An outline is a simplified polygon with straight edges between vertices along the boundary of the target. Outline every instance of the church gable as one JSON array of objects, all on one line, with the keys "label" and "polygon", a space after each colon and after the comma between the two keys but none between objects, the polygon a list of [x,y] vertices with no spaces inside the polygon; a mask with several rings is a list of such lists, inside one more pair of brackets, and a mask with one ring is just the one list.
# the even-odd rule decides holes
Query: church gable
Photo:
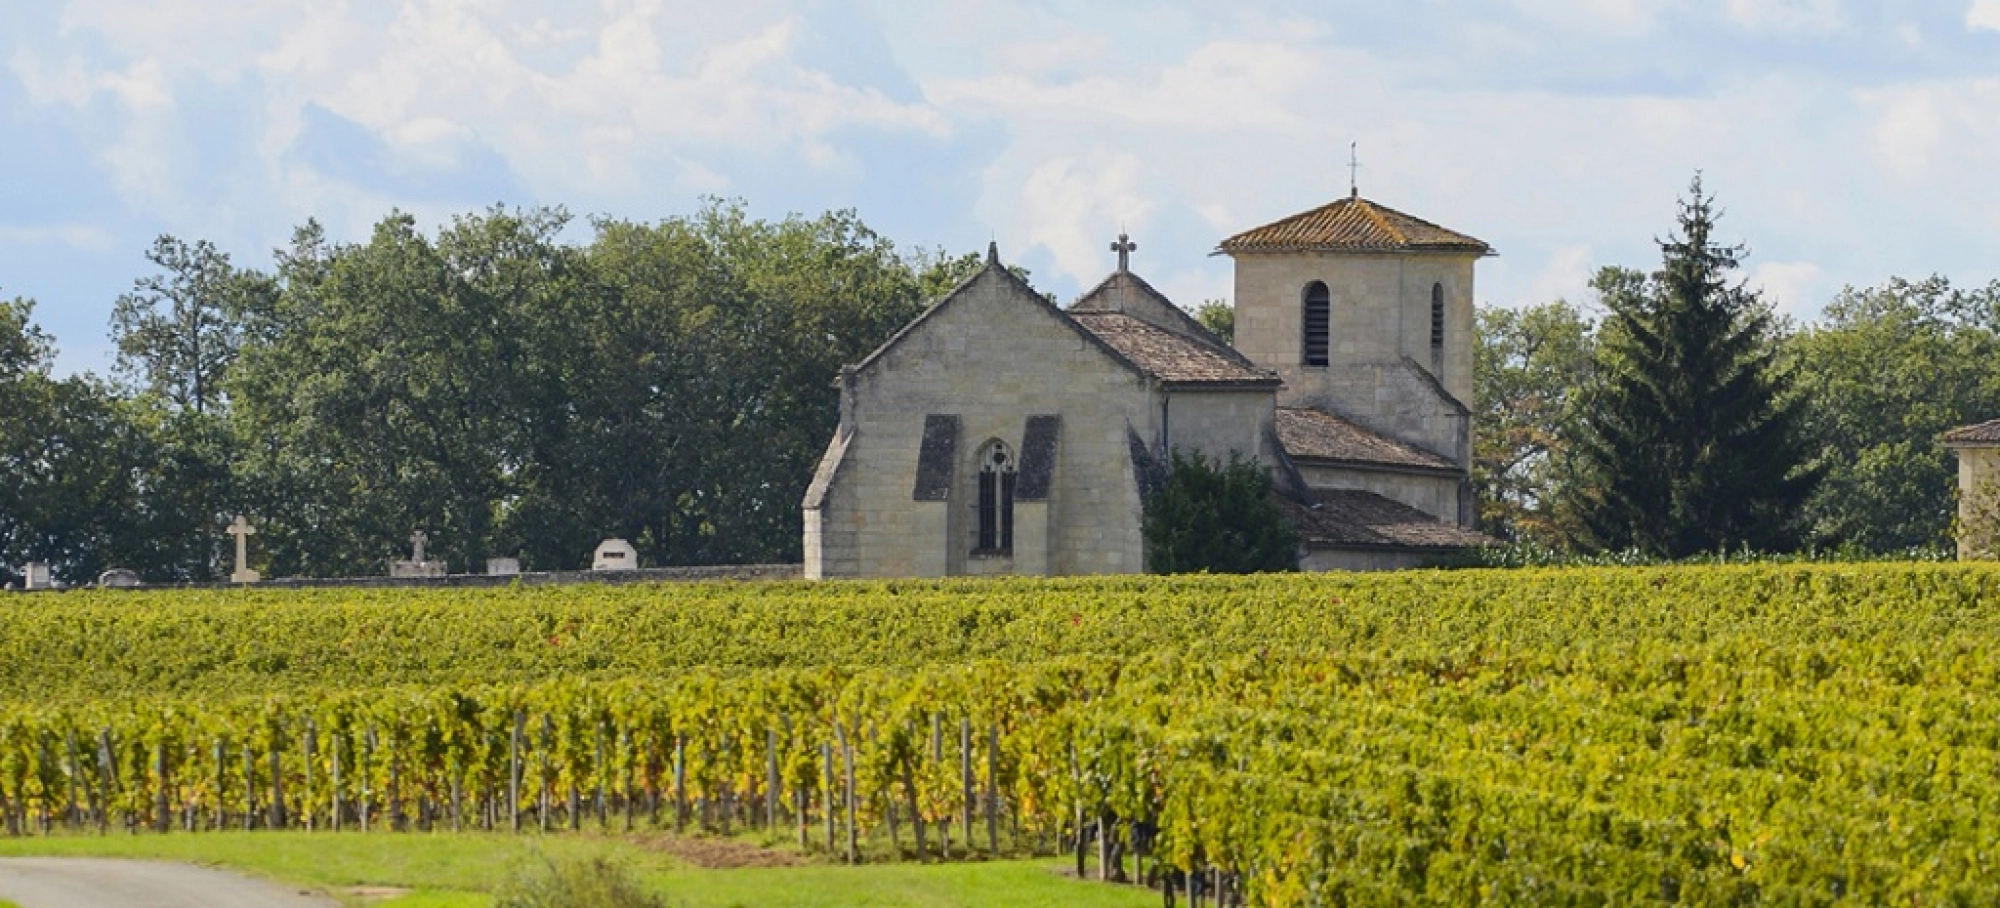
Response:
[{"label": "church gable", "polygon": [[[996,245],[989,245],[987,265],[931,306],[854,367],[855,374],[864,374],[884,363],[911,355],[902,348],[914,346],[922,349],[917,358],[939,352],[961,356],[977,345],[1010,346],[1029,340],[1023,333],[1032,325],[1043,330],[1028,333],[1045,335],[1051,326],[1091,346],[1119,367],[1143,376],[1144,370],[1120,352],[1075,322],[1034,289],[1000,264]],[[932,334],[943,338],[941,351],[933,341]]]},{"label": "church gable", "polygon": [[994,256],[986,268],[956,288],[843,376],[840,440],[828,448],[824,487],[806,501],[807,576],[912,576],[1128,572],[1142,568],[1140,504],[1124,442],[1129,431],[1155,435],[1157,378],[1001,267]]}]

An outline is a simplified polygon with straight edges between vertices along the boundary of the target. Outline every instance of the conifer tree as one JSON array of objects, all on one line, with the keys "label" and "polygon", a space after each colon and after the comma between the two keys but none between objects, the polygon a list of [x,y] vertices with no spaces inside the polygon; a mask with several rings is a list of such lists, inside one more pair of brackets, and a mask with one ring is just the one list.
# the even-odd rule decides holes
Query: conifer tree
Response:
[{"label": "conifer tree", "polygon": [[1147,556],[1147,569],[1155,573],[1249,573],[1297,569],[1297,538],[1273,495],[1273,481],[1262,463],[1233,454],[1227,462],[1214,461],[1200,454],[1178,451],[1172,453],[1171,468],[1162,486],[1147,499],[1142,524]]},{"label": "conifer tree", "polygon": [[1780,551],[1797,544],[1801,505],[1817,481],[1818,471],[1808,466],[1800,403],[1787,395],[1789,376],[1777,369],[1773,318],[1768,306],[1733,277],[1745,248],[1720,245],[1713,237],[1718,214],[1697,173],[1680,205],[1678,233],[1661,242],[1663,268],[1649,278],[1622,269],[1605,269],[1594,282],[1609,309],[1576,451],[1584,480],[1571,489],[1587,546],[1607,550],[1631,549],[1672,558],[1745,546],[1758,551]]}]

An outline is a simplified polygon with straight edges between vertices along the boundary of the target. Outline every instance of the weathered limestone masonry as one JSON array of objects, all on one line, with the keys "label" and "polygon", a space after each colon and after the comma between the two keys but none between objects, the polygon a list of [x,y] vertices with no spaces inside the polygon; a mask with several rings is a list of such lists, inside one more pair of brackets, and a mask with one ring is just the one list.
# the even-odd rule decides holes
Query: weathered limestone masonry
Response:
[{"label": "weathered limestone masonry", "polygon": [[806,577],[1114,573],[1144,570],[1143,501],[1176,452],[1259,459],[1273,471],[1304,544],[1301,564],[1310,569],[1382,569],[1413,565],[1491,541],[1473,531],[1469,486],[1474,262],[1491,251],[1481,242],[1355,196],[1230,237],[1217,250],[1235,259],[1237,350],[1222,342],[1129,268],[1130,239],[1118,237],[1118,270],[1062,311],[1002,268],[992,248],[986,267],[841,376],[841,419],[803,502]]},{"label": "weathered limestone masonry", "polygon": [[1958,499],[1957,554],[1960,560],[2000,558],[2000,507],[2000,419],[1958,428],[1946,433],[1941,441],[1958,456]]},{"label": "weathered limestone masonry", "polygon": [[[1132,430],[1148,438],[1154,431],[1145,380],[1065,322],[1060,312],[993,262],[842,378],[842,425],[816,476],[806,504],[806,576],[933,576],[988,573],[1114,573],[1140,570],[1143,550],[1138,525],[1140,494],[1127,437]],[[1045,498],[1015,502],[1011,554],[972,555],[979,452],[994,439],[1019,452],[1029,415],[1059,416],[1053,475]],[[928,448],[944,462],[919,478],[927,420],[934,427]],[[913,478],[929,479],[934,487],[912,491]]]},{"label": "weathered limestone masonry", "polygon": [[[1340,416],[1367,430],[1439,455],[1457,466],[1458,478],[1375,471],[1365,477],[1350,469],[1306,473],[1314,486],[1369,489],[1466,528],[1473,524],[1470,488],[1473,312],[1474,262],[1492,251],[1483,243],[1355,196],[1224,240],[1219,249],[1236,259],[1236,344],[1251,359],[1277,371],[1286,384],[1278,396],[1280,406],[1308,408]],[[1315,283],[1326,288],[1327,337],[1325,362],[1309,363],[1305,355],[1307,296]]]}]

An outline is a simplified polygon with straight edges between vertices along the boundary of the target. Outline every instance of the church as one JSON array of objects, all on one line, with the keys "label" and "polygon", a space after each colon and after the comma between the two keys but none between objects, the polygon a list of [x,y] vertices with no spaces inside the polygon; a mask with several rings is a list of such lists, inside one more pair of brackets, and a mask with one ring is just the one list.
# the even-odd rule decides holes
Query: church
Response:
[{"label": "church", "polygon": [[840,422],[814,474],[803,505],[805,574],[807,578],[1130,573],[1146,570],[1141,518],[1147,494],[1162,482],[1173,451],[1252,458],[1271,469],[1283,510],[1299,532],[1303,570],[1375,570],[1414,566],[1493,541],[1475,531],[1470,480],[1475,262],[1494,253],[1486,243],[1350,193],[1349,197],[1230,236],[1215,251],[1233,259],[1235,343],[1224,343],[1130,268],[1131,241],[1119,236],[1115,271],[1064,309],[1007,271],[990,245],[985,266],[839,377]]}]

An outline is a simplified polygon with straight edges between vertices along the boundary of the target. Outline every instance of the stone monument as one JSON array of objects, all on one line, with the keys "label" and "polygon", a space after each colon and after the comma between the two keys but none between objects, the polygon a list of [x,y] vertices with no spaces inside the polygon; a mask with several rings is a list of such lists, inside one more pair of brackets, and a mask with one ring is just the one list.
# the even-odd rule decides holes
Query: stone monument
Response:
[{"label": "stone monument", "polygon": [[96,584],[101,588],[137,588],[143,583],[139,574],[133,570],[120,568],[113,568],[100,573]]},{"label": "stone monument", "polygon": [[520,559],[513,557],[496,557],[487,559],[486,572],[488,576],[509,576],[521,574],[522,570]]},{"label": "stone monument", "polygon": [[639,568],[639,562],[636,550],[628,541],[618,538],[613,538],[602,541],[594,552],[591,570],[597,571],[635,570]]},{"label": "stone monument", "polygon": [[420,529],[415,531],[410,538],[413,548],[412,557],[408,560],[392,561],[390,565],[390,577],[399,579],[444,577],[447,573],[447,567],[445,561],[426,559],[424,547],[429,540],[427,533]]},{"label": "stone monument", "polygon": [[250,569],[247,564],[247,537],[257,532],[242,515],[237,515],[229,527],[228,532],[235,537],[235,569],[230,578],[231,582],[243,584],[259,582],[261,577],[258,572]]},{"label": "stone monument", "polygon": [[24,589],[30,591],[56,589],[52,576],[50,565],[44,562],[29,562],[24,567]]}]

